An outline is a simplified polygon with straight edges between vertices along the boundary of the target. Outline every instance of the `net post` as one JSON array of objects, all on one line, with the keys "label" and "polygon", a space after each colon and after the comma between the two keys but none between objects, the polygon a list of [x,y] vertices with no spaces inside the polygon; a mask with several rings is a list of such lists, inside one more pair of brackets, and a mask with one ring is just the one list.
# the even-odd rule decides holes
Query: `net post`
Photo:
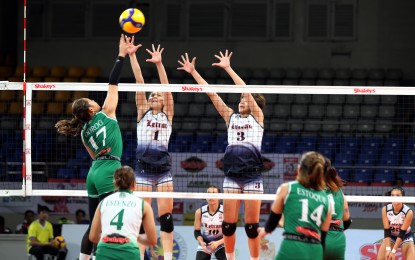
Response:
[{"label": "net post", "polygon": [[[31,140],[32,106],[32,84],[28,84],[24,93],[24,104],[23,139],[23,165],[22,163],[23,171],[22,169],[23,177],[23,192],[24,196],[28,196],[32,195],[32,168],[31,145],[32,147]],[[24,86],[26,85],[26,82],[23,82]]]}]

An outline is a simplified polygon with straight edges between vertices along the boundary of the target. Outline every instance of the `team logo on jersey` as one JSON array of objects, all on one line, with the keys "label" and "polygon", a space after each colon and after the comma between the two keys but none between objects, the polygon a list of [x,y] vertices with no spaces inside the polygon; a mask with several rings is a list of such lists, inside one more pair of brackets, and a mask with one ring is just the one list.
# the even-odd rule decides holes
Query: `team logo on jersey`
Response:
[{"label": "team logo on jersey", "polygon": [[194,173],[195,172],[199,172],[206,168],[207,164],[206,162],[205,162],[201,159],[195,156],[192,156],[185,160],[180,163],[181,166],[185,171]]}]

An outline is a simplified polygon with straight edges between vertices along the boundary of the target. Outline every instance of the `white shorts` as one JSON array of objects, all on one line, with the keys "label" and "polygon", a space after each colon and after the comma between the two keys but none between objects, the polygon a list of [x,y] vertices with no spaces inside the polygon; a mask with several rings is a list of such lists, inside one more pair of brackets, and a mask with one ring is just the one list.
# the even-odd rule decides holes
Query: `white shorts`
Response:
[{"label": "white shorts", "polygon": [[223,183],[223,189],[229,191],[239,191],[243,193],[257,193],[261,194],[264,192],[263,183],[263,178],[261,177],[252,178],[248,179],[246,178],[239,178],[226,176]]},{"label": "white shorts", "polygon": [[168,184],[173,182],[172,175],[170,171],[169,171],[162,173],[152,173],[146,172],[142,169],[138,174],[137,170],[135,173],[136,179],[136,184],[139,186],[156,186]]}]

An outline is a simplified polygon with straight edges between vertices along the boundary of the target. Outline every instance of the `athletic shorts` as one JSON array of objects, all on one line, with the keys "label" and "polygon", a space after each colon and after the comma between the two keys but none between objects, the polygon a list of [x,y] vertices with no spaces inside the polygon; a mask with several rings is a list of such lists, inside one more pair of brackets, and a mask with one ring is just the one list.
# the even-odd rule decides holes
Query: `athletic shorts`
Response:
[{"label": "athletic shorts", "polygon": [[[219,246],[214,250],[211,250],[211,254],[215,254],[215,253],[223,248],[224,248],[224,244],[223,244]],[[203,248],[201,247],[203,246],[198,245],[197,250],[197,251],[201,251],[204,252]],[[207,247],[208,249],[210,248],[208,247]]]},{"label": "athletic shorts", "polygon": [[302,260],[310,260],[323,259],[323,248],[321,244],[306,243],[298,241],[283,239],[279,250],[275,260],[285,260],[289,259]]},{"label": "athletic shorts", "polygon": [[[408,242],[414,243],[414,241],[413,236],[411,232],[410,232],[406,234],[400,246],[400,248],[403,244],[410,243]],[[395,243],[397,238],[397,236],[391,236],[391,243]]]},{"label": "athletic shorts", "polygon": [[96,259],[99,260],[118,260],[122,259],[135,260],[140,260],[140,252],[139,248],[134,248],[129,244],[122,245],[116,244],[104,244],[106,245],[99,244],[97,248],[96,255]]},{"label": "athletic shorts", "polygon": [[333,259],[340,260],[345,259],[346,241],[345,235],[344,232],[340,231],[329,231],[327,234],[325,241],[324,258],[325,260],[329,260]]},{"label": "athletic shorts", "polygon": [[258,193],[262,194],[264,192],[263,183],[263,177],[248,178],[244,177],[235,177],[225,176],[225,178],[223,184],[223,189],[229,191],[239,191],[243,193]]},{"label": "athletic shorts", "polygon": [[145,170],[141,170],[137,171],[136,169],[135,173],[136,179],[136,184],[139,186],[155,186],[164,185],[169,183],[173,183],[173,179],[172,176],[171,171],[169,171],[161,173],[156,173],[146,172]]},{"label": "athletic shorts", "polygon": [[113,192],[114,190],[113,177],[115,170],[122,166],[121,165],[120,161],[114,160],[97,160],[92,162],[92,165],[88,173],[86,181],[86,186],[89,197],[93,198],[97,198],[101,195],[109,192]]}]

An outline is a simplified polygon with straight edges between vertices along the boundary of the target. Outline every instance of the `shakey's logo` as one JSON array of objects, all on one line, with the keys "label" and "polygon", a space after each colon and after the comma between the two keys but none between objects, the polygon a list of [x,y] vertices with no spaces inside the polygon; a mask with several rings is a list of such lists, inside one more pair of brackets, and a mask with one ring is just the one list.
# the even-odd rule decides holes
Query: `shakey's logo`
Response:
[{"label": "shakey's logo", "polygon": [[203,91],[203,88],[199,87],[194,87],[182,86],[182,91],[196,92]]},{"label": "shakey's logo", "polygon": [[373,94],[375,93],[375,89],[373,87],[372,89],[366,88],[354,88],[354,92],[355,94],[358,93],[364,93]]},{"label": "shakey's logo", "polygon": [[50,89],[54,88],[52,89],[56,88],[54,84],[35,84],[35,88],[38,89]]},{"label": "shakey's logo", "polygon": [[201,159],[195,156],[192,156],[185,160],[180,163],[181,166],[185,171],[190,172],[199,172],[203,170],[207,165],[208,164]]}]

